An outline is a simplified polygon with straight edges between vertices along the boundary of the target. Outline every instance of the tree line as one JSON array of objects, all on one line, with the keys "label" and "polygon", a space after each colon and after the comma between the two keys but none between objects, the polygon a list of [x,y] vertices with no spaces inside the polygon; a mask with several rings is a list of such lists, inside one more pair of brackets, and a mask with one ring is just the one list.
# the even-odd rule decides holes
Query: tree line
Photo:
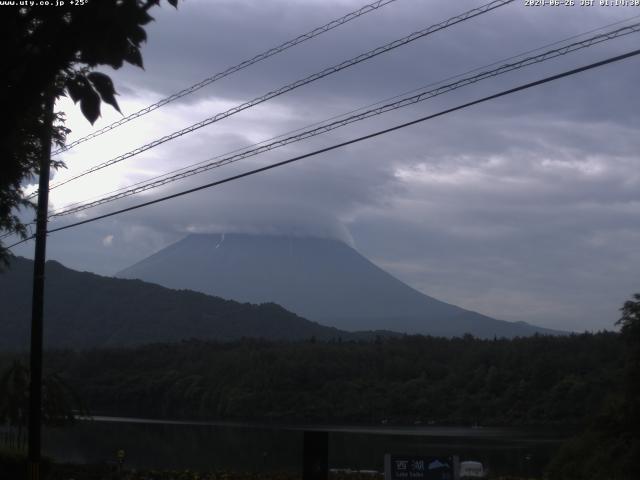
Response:
[{"label": "tree line", "polygon": [[340,422],[405,424],[522,425],[583,424],[607,405],[623,395],[625,370],[624,342],[618,333],[603,332],[568,336],[536,336],[527,338],[482,340],[468,336],[450,339],[419,336],[380,338],[373,342],[337,341],[272,342],[249,339],[228,343],[192,340],[174,344],[158,344],[129,349],[59,350],[48,353],[45,362],[49,370],[59,376],[78,394],[93,413],[181,419],[227,419],[284,422]]}]

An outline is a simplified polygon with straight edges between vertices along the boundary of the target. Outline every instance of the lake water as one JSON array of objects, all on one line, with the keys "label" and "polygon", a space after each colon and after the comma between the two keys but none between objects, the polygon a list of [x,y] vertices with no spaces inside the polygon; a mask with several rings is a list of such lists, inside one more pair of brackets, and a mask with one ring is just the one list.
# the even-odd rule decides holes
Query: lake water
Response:
[{"label": "lake water", "polygon": [[546,464],[558,448],[565,436],[547,431],[527,431],[511,429],[439,427],[434,426],[398,427],[325,426],[307,427],[262,425],[237,423],[171,422],[111,417],[97,417],[92,421],[81,421],[71,428],[46,429],[43,435],[43,449],[46,454],[60,461],[83,463],[113,462],[119,449],[125,450],[125,465],[132,468],[257,471],[282,471],[301,472],[303,429],[329,430],[329,468],[365,469],[382,471],[384,453],[416,454],[440,456],[459,455],[461,460],[479,460],[495,474],[530,476],[541,474]]}]

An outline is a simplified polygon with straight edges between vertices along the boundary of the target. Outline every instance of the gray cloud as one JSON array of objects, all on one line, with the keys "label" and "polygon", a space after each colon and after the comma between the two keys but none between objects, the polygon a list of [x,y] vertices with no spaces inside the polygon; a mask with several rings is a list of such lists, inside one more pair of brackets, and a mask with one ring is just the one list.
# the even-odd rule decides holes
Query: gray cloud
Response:
[{"label": "gray cloud", "polygon": [[[49,255],[77,268],[112,274],[192,231],[260,231],[329,236],[345,239],[403,280],[435,297],[506,320],[524,320],[550,327],[580,330],[612,327],[619,305],[638,288],[640,193],[637,84],[637,59],[527,91],[248,179],[51,236]],[[85,196],[180,167],[536,47],[631,16],[632,9],[583,8],[545,9],[526,8],[518,3],[457,26],[286,95],[127,161],[112,178],[102,175],[52,197],[62,205],[72,193]],[[145,53],[146,72],[126,68],[113,74],[124,105],[132,107],[162,97],[359,6],[362,2],[265,2],[237,0],[216,2],[186,1],[177,12],[167,8],[157,12]],[[129,149],[362,52],[463,11],[483,2],[419,2],[403,0],[220,82],[107,136],[95,148],[88,143],[66,156],[71,169],[106,160],[108,148]],[[636,48],[636,35],[459,90],[454,93],[172,185],[141,198],[154,198],[425,115],[522,83]],[[90,216],[137,203],[137,198],[89,211]],[[75,119],[76,135],[84,127]]]}]

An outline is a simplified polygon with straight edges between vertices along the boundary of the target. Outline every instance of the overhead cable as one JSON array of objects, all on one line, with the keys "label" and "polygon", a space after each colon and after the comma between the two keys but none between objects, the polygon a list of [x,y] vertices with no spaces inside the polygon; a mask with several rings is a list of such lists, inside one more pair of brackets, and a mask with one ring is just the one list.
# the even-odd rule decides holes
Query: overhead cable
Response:
[{"label": "overhead cable", "polygon": [[[190,126],[162,137],[142,146],[86,170],[70,178],[50,186],[50,189],[54,189],[87,175],[137,155],[150,149],[221,120],[235,114],[305,85],[350,67],[428,35],[483,14],[513,2],[515,0],[494,0],[486,4],[458,15],[397,40],[391,42],[316,73],[267,93],[261,96],[196,123]],[[30,196],[38,195],[36,192]]]},{"label": "overhead cable", "polygon": [[[48,230],[48,234],[65,230],[159,203],[244,178],[302,160],[314,156],[392,132],[479,104],[557,80],[575,75],[579,73],[634,57],[640,54],[640,48],[626,53],[612,57],[535,81],[528,83],[454,107],[385,129],[311,152],[269,165],[186,190],[94,217],[52,229]],[[32,235],[6,248],[10,249],[35,237]]]},{"label": "overhead cable", "polygon": [[543,45],[539,47],[481,66],[411,90],[351,110],[275,136],[247,146],[240,147],[214,157],[181,167],[174,170],[139,181],[132,184],[123,186],[103,194],[93,196],[87,199],[76,201],[54,210],[51,214],[56,214],[73,207],[90,203],[95,199],[110,197],[118,193],[130,190],[135,187],[168,177],[193,168],[222,158],[226,156],[251,149],[286,137],[338,119],[346,117],[384,103],[417,93],[427,88],[443,84],[470,74],[523,57],[550,47],[559,45],[611,27],[616,26],[638,19],[640,15],[636,15],[631,17],[602,26],[594,29]]},{"label": "overhead cable", "polygon": [[304,34],[300,35],[277,46],[269,49],[253,57],[202,80],[195,84],[156,102],[85,136],[70,143],[56,150],[51,154],[54,156],[71,149],[75,146],[97,137],[126,123],[149,113],[165,105],[192,93],[223,78],[284,51],[288,49],[345,24],[361,16],[374,11],[397,0],[380,0],[364,6],[341,17],[333,20]]},{"label": "overhead cable", "polygon": [[296,142],[328,132],[346,125],[424,101],[429,99],[489,78],[545,61],[610,40],[634,33],[640,32],[640,22],[613,31],[600,34],[593,37],[514,62],[464,78],[456,82],[444,85],[437,88],[421,92],[394,102],[372,109],[284,138],[232,155],[217,160],[211,159],[209,163],[199,164],[190,169],[183,169],[178,173],[145,183],[91,202],[75,205],[58,212],[52,213],[49,218],[59,217],[75,213],[152,189],[216,168]]}]

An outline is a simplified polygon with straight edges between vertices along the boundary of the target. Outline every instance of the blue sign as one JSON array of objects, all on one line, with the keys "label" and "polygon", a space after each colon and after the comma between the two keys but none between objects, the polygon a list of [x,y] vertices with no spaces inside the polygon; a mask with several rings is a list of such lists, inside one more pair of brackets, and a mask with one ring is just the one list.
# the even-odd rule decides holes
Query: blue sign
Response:
[{"label": "blue sign", "polygon": [[457,480],[457,468],[458,462],[456,457],[440,457],[409,455],[387,454],[385,457],[385,480]]}]

